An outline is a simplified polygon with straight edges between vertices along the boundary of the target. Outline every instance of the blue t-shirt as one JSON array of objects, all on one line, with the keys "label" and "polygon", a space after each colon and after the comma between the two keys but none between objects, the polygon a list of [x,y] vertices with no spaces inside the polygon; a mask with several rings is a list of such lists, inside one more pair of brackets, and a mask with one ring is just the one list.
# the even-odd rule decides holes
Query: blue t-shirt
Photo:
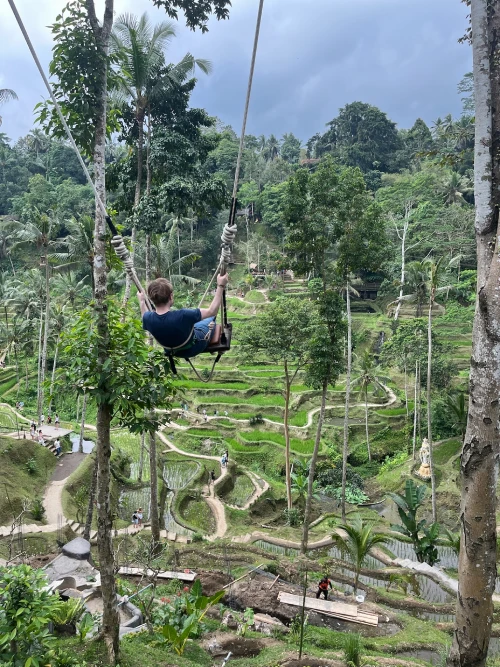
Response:
[{"label": "blue t-shirt", "polygon": [[160,315],[153,311],[149,311],[144,314],[142,319],[143,327],[146,331],[150,332],[160,345],[170,348],[174,348],[182,345],[187,342],[194,325],[202,319],[200,309],[182,309],[170,311],[164,314]]}]

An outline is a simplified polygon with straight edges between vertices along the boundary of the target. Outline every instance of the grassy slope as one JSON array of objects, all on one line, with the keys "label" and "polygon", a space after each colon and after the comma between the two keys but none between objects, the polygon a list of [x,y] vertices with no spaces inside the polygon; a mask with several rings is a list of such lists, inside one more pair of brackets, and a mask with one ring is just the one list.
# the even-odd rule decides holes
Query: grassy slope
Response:
[{"label": "grassy slope", "polygon": [[[16,440],[5,437],[0,437],[0,468],[2,472],[0,500],[0,513],[2,525],[8,524],[11,519],[20,513],[23,500],[31,501],[42,497],[46,485],[56,465],[56,459],[52,453],[31,440]],[[29,473],[26,467],[27,462],[32,459],[35,461],[37,470],[32,474]],[[29,517],[28,522],[32,521]]]}]

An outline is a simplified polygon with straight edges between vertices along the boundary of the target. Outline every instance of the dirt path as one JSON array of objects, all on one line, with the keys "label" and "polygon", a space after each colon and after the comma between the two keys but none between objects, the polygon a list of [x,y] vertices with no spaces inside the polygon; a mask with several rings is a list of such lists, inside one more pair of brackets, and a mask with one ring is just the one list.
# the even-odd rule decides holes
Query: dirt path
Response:
[{"label": "dirt path", "polygon": [[[206,537],[211,541],[223,537],[227,531],[227,524],[225,514],[225,508],[223,503],[215,494],[215,486],[224,478],[227,473],[227,468],[222,468],[219,476],[209,488],[205,486],[205,499],[214,515],[216,522],[216,530],[214,534]],[[163,443],[167,445],[170,450],[191,458],[215,461],[220,465],[220,458],[217,456],[213,456],[198,454],[192,454],[184,451],[176,447],[163,433],[159,432],[158,436]]]},{"label": "dirt path", "polygon": [[[223,415],[207,415],[207,421],[204,420],[204,416],[190,411],[184,411],[184,414],[196,421],[201,425],[219,419],[225,419],[233,423],[240,424],[245,424],[249,423],[249,419],[238,419]],[[386,385],[382,385],[388,397],[387,401],[383,403],[368,403],[368,408],[376,408],[380,409],[389,407],[398,401],[398,399],[394,391]],[[300,430],[304,430],[308,428],[312,425],[314,415],[320,411],[320,406],[307,411],[307,421],[305,425],[301,426],[290,426],[291,429]],[[172,421],[168,426],[180,430],[186,430],[192,426],[179,425]],[[283,422],[277,422],[267,418],[263,418],[264,423],[270,424],[276,426],[284,427]],[[361,407],[365,408],[365,402],[350,404],[350,408]],[[326,405],[325,410],[342,407],[338,405]],[[176,409],[177,412],[181,413],[181,409]]]},{"label": "dirt path", "polygon": [[85,454],[77,453],[73,453],[64,455],[61,461],[57,466],[54,472],[51,480],[45,490],[43,501],[46,515],[47,524],[57,524],[60,519],[66,524],[62,503],[62,494],[64,486],[68,478],[77,468],[86,456]]}]

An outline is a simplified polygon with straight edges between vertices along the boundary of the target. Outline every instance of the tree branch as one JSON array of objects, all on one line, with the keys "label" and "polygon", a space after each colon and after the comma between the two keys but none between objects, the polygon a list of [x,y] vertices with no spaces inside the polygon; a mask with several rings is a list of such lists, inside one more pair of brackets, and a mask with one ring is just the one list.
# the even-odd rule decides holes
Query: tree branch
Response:
[{"label": "tree branch", "polygon": [[84,0],[88,15],[95,37],[98,38],[100,35],[100,30],[101,30],[98,19],[96,13],[95,7],[94,0]]}]

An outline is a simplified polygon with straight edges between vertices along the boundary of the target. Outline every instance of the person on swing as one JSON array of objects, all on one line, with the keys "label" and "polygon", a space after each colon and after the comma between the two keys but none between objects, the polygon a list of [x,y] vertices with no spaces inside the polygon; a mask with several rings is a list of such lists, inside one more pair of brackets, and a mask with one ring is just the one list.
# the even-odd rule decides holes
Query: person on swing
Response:
[{"label": "person on swing", "polygon": [[187,359],[194,357],[205,351],[210,343],[215,327],[214,322],[221,305],[223,292],[228,282],[228,274],[217,276],[217,289],[211,304],[208,308],[201,308],[172,310],[174,299],[173,285],[166,279],[162,278],[155,279],[148,285],[147,292],[149,299],[155,306],[155,311],[148,311],[143,292],[138,292],[143,328],[153,336],[159,344],[168,349],[174,349],[177,356]]}]

